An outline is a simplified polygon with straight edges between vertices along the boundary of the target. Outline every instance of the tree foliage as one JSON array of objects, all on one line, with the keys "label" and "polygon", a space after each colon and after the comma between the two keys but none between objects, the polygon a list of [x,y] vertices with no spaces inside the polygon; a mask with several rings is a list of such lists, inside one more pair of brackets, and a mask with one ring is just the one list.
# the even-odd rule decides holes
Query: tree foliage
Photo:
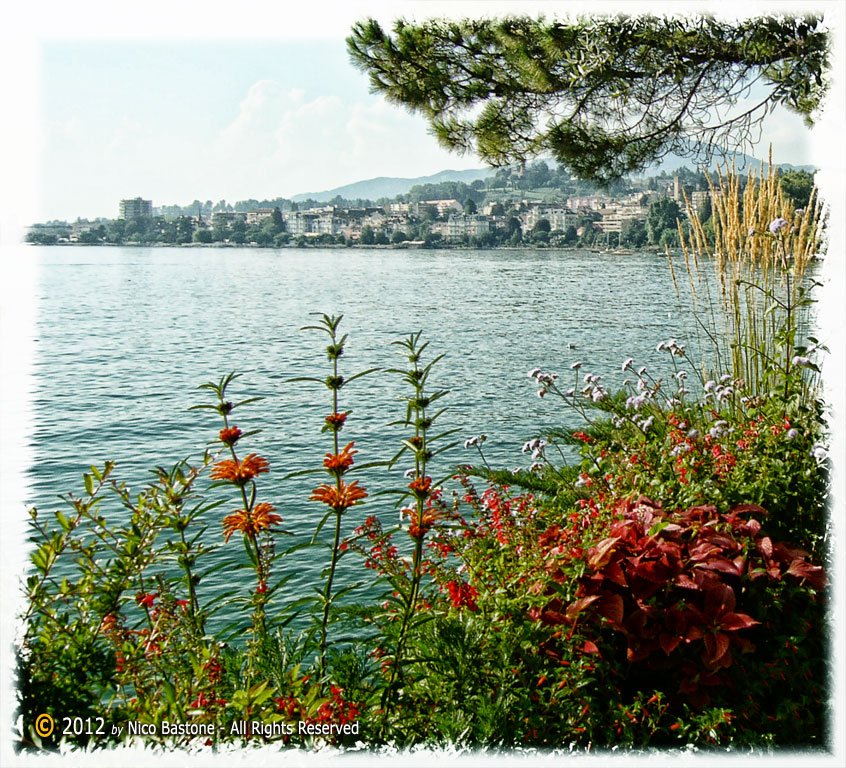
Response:
[{"label": "tree foliage", "polygon": [[[681,215],[680,208],[675,200],[668,198],[662,198],[652,203],[648,210],[645,225],[645,230],[650,244],[661,244],[663,236],[665,244],[671,244],[676,231],[677,221]],[[665,232],[669,232],[669,235],[664,237]]]},{"label": "tree foliage", "polygon": [[671,151],[685,156],[745,147],[767,113],[779,103],[803,116],[810,125],[825,93],[830,39],[819,17],[768,16],[731,23],[705,16],[673,17],[583,17],[574,22],[539,20],[524,17],[457,21],[440,19],[413,24],[398,20],[390,35],[372,18],[355,24],[347,41],[353,63],[369,75],[373,91],[426,117],[440,143],[451,149],[476,152],[491,165],[501,166],[549,153],[580,177],[607,181],[641,169]]},{"label": "tree foliage", "polygon": [[809,204],[814,185],[814,176],[810,173],[804,170],[799,169],[797,170],[788,170],[780,173],[780,182],[783,190],[787,196],[791,199],[795,206],[803,208]]}]

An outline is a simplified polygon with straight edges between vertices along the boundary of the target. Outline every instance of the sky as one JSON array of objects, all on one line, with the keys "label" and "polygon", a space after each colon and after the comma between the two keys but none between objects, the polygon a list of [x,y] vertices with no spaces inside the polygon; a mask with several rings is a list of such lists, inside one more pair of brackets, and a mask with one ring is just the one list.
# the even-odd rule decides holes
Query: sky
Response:
[{"label": "sky", "polygon": [[[444,170],[482,167],[477,158],[448,152],[429,134],[425,120],[369,92],[367,77],[350,64],[344,42],[353,21],[372,14],[386,23],[399,16],[416,19],[447,13],[455,16],[540,11],[550,15],[579,7],[571,3],[527,2],[321,2],[305,8],[249,2],[240,5],[190,2],[168,5],[153,0],[127,8],[93,2],[69,4],[76,10],[90,8],[97,12],[30,18],[33,72],[35,165],[32,213],[36,220],[116,217],[120,198],[141,196],[157,206],[211,200],[265,199],[319,191],[378,176],[418,177]],[[813,164],[812,138],[799,117],[780,109],[768,119],[760,147],[762,157],[772,141],[778,162]],[[606,3],[609,9],[638,9],[637,3]],[[688,6],[676,3],[665,7],[683,9]]]}]

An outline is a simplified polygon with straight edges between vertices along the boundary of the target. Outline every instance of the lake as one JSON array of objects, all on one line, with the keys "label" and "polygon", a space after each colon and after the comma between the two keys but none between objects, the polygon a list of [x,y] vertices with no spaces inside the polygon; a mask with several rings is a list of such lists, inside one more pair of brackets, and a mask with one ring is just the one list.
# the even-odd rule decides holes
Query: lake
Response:
[{"label": "lake", "polygon": [[[310,533],[323,508],[306,500],[319,475],[282,482],[286,472],[320,465],[331,436],[319,432],[331,401],[323,385],[287,382],[292,376],[327,376],[326,336],[299,329],[315,320],[311,313],[344,314],[341,330],[350,335],[341,366],[345,377],[369,367],[392,368],[405,363],[393,341],[422,329],[432,355],[446,355],[431,374],[431,386],[450,390],[440,428],[455,428],[461,444],[444,456],[435,474],[479,457],[461,445],[471,434],[487,433],[486,455],[491,464],[512,468],[530,463],[520,446],[552,427],[577,424],[556,399],[539,399],[526,372],[537,366],[577,380],[569,365],[582,361],[581,372],[601,373],[608,384],[622,383],[621,361],[630,356],[653,371],[669,370],[670,360],[654,347],[669,336],[684,340],[690,317],[678,304],[665,257],[644,253],[628,255],[570,250],[451,250],[41,247],[27,249],[26,255],[39,262],[34,448],[30,503],[46,511],[60,506],[56,495],[82,491],[81,474],[91,465],[116,460],[118,476],[136,487],[151,478],[148,469],[190,457],[197,461],[221,426],[212,412],[187,410],[209,397],[196,386],[235,370],[243,375],[231,388],[232,400],[261,395],[264,400],[236,412],[234,422],[244,429],[262,429],[240,452],[255,451],[269,458],[272,471],[259,482],[260,499],[272,501],[285,519],[284,527],[301,537]],[[341,438],[356,441],[359,463],[388,459],[397,451],[404,430],[386,425],[404,415],[404,388],[397,375],[379,371],[343,389],[341,408],[353,411]],[[348,513],[347,533],[368,513],[397,519],[390,497],[379,497]],[[312,582],[323,563],[308,556],[289,587],[294,598]],[[403,484],[401,464],[387,479],[383,471],[360,478],[370,488]],[[202,587],[214,592],[232,580],[231,574],[208,579]],[[230,545],[215,556],[240,557],[244,549]],[[211,538],[222,543],[218,520],[211,519]],[[220,517],[238,506],[234,503],[211,514]]]}]

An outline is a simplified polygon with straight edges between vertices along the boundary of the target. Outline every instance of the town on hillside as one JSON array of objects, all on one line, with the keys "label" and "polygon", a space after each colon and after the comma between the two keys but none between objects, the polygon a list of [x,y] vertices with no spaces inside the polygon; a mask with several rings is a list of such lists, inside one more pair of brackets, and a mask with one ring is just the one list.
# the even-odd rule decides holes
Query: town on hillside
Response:
[{"label": "town on hillside", "polygon": [[[36,244],[123,245],[222,245],[271,247],[320,245],[424,247],[460,246],[481,248],[494,247],[602,246],[609,248],[675,247],[678,243],[678,223],[697,215],[708,229],[713,185],[705,172],[684,168],[644,178],[623,180],[605,189],[571,178],[565,170],[540,161],[527,166],[501,169],[487,179],[471,182],[450,181],[412,186],[408,193],[389,200],[348,200],[337,196],[324,204],[310,199],[298,203],[287,199],[241,201],[235,204],[196,201],[188,206],[153,206],[152,201],[138,198],[120,200],[117,219],[54,221],[31,226],[26,241]],[[813,188],[813,175],[804,169],[779,169],[782,187],[798,207],[806,204]]]}]

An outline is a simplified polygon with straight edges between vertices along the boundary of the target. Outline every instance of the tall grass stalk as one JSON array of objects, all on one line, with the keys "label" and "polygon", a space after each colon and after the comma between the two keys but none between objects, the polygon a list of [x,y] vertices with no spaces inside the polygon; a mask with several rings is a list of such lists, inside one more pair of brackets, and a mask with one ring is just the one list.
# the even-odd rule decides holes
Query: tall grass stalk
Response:
[{"label": "tall grass stalk", "polygon": [[[710,227],[701,221],[687,200],[690,229],[678,223],[687,280],[683,286],[672,271],[675,288],[679,297],[688,292],[699,331],[704,333],[702,373],[703,380],[728,371],[745,382],[749,393],[760,394],[774,390],[777,381],[789,374],[799,339],[807,335],[810,327],[809,267],[819,252],[823,208],[814,189],[807,207],[798,210],[784,192],[770,156],[769,168],[750,172],[745,184],[735,168],[717,172],[716,180],[709,178],[712,207]],[[808,395],[815,385],[811,374],[805,380]]]}]

